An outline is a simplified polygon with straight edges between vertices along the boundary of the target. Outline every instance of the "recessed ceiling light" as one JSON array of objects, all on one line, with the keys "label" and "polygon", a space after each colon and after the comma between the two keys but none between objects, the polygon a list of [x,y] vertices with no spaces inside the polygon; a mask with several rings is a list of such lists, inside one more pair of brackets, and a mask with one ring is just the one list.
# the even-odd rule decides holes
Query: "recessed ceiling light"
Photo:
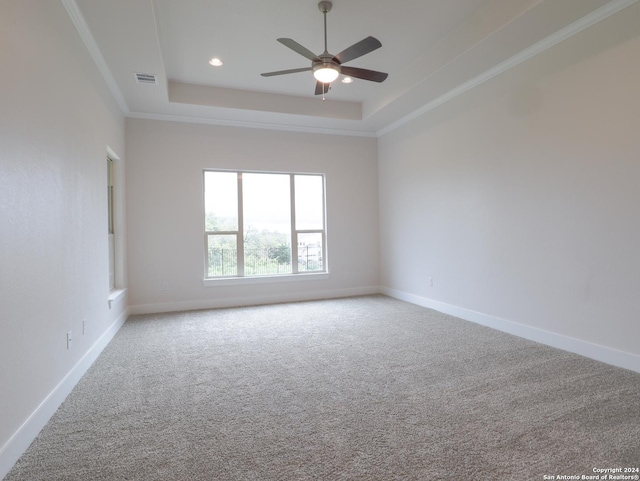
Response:
[{"label": "recessed ceiling light", "polygon": [[219,58],[215,57],[216,58],[212,58],[209,62],[212,66],[222,66],[223,64],[223,63]]},{"label": "recessed ceiling light", "polygon": [[346,76],[342,79],[342,83],[348,84],[353,83],[353,78],[349,77],[350,76]]}]

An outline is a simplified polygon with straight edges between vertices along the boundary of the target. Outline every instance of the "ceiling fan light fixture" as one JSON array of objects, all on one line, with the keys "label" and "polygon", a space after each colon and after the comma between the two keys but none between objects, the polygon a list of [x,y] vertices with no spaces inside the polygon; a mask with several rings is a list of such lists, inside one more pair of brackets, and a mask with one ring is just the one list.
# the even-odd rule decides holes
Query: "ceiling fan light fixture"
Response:
[{"label": "ceiling fan light fixture", "polygon": [[340,74],[339,70],[332,66],[321,66],[313,71],[313,74],[316,80],[323,83],[330,83],[337,79]]},{"label": "ceiling fan light fixture", "polygon": [[341,74],[345,74],[344,83],[351,83],[356,78],[381,83],[388,77],[387,73],[360,68],[345,66],[343,64],[358,58],[382,47],[382,43],[371,35],[345,49],[336,55],[329,53],[327,47],[327,13],[332,9],[332,2],[328,0],[323,0],[318,3],[318,8],[323,13],[324,27],[324,52],[317,55],[291,38],[277,38],[278,42],[311,61],[311,67],[284,70],[262,73],[262,76],[267,77],[311,71],[316,81],[315,95],[324,95],[330,88],[329,84],[336,80]]}]

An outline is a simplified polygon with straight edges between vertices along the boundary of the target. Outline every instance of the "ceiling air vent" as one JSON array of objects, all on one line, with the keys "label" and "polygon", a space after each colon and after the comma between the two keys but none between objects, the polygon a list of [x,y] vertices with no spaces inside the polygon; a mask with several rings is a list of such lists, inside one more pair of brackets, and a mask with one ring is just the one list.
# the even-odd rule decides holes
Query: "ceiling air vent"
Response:
[{"label": "ceiling air vent", "polygon": [[154,74],[136,73],[135,72],[136,81],[137,83],[148,84],[157,85],[157,79],[155,75]]}]

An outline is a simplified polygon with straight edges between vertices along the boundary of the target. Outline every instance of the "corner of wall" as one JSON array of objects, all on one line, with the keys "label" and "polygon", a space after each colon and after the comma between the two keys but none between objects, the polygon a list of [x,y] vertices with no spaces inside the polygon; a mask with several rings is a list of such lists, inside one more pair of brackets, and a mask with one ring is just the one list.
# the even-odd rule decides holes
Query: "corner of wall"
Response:
[{"label": "corner of wall", "polygon": [[567,336],[478,312],[413,294],[385,287],[381,287],[381,293],[397,299],[405,301],[465,320],[526,339],[587,357],[608,364],[640,373],[640,356]]},{"label": "corner of wall", "polygon": [[7,475],[17,461],[35,439],[69,394],[105,348],[125,322],[129,315],[128,307],[121,314],[64,377],[52,391],[48,394],[8,441],[0,449],[0,479]]}]

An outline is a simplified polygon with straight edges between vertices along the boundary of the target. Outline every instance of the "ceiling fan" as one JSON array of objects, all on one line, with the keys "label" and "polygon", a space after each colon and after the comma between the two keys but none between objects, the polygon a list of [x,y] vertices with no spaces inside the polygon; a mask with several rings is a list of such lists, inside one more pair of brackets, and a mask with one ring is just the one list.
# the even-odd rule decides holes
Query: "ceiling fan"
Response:
[{"label": "ceiling fan", "polygon": [[354,67],[344,66],[346,62],[356,59],[383,46],[376,38],[370,36],[356,43],[334,56],[327,51],[327,25],[326,16],[333,6],[331,1],[320,1],[318,7],[324,17],[324,52],[318,56],[291,38],[280,38],[276,40],[313,62],[310,67],[285,70],[264,73],[260,75],[267,77],[301,72],[312,71],[316,81],[315,95],[325,94],[334,80],[341,74],[356,78],[381,83],[388,77],[387,73]]}]

